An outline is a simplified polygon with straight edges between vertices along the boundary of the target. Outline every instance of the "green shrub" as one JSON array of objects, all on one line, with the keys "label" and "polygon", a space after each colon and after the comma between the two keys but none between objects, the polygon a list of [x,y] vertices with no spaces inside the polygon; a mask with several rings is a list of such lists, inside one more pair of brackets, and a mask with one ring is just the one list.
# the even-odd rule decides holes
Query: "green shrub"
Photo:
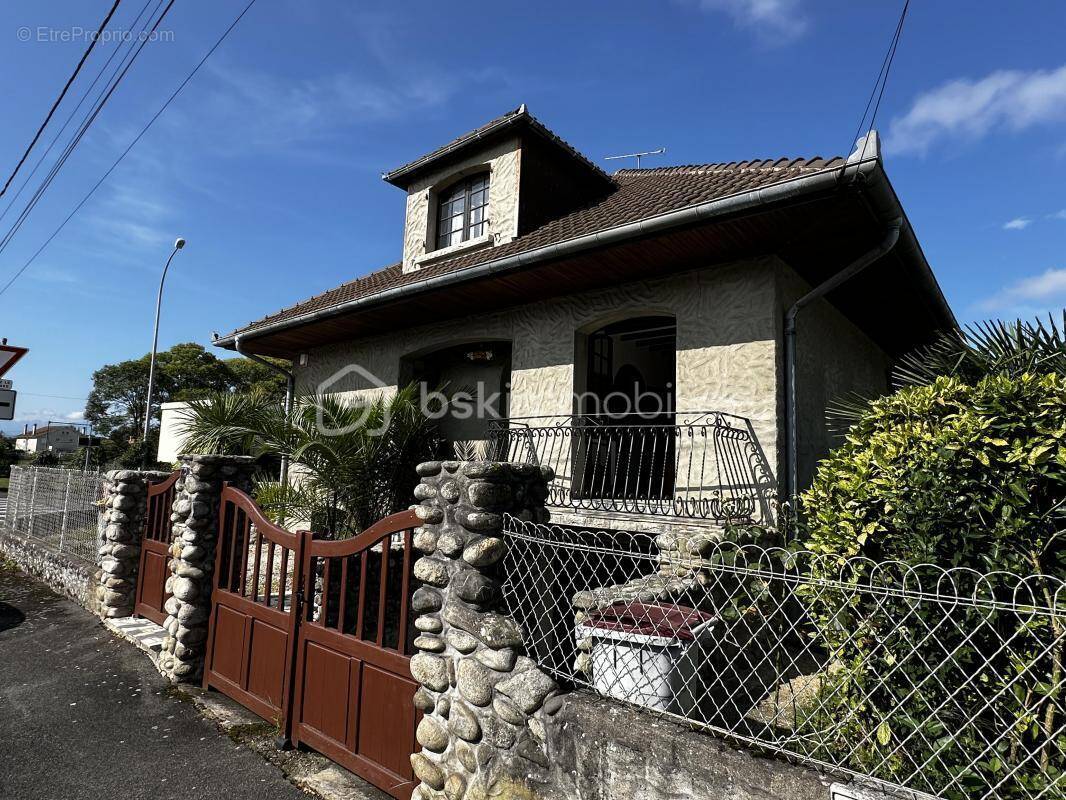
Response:
[{"label": "green shrub", "polygon": [[816,553],[855,555],[987,570],[1032,571],[1034,553],[1040,560],[1042,571],[1064,574],[1064,549],[1055,537],[1066,518],[1066,377],[1026,375],[1014,378],[992,375],[971,386],[955,378],[940,378],[929,386],[911,387],[876,401],[847,435],[845,443],[820,464],[812,486],[802,497],[807,546]]},{"label": "green shrub", "polygon": [[[812,563],[812,584],[799,589],[830,664],[807,727],[829,732],[816,755],[873,775],[958,800],[979,795],[997,783],[996,797],[1061,796],[1066,767],[1063,695],[1063,615],[1024,612],[1008,607],[1014,600],[1047,607],[1066,574],[1066,550],[1061,533],[1066,525],[1066,380],[1060,375],[988,376],[972,384],[946,377],[875,401],[847,435],[845,443],[821,463],[812,486],[802,498],[806,546],[820,556]],[[925,598],[876,590],[887,586],[924,590]],[[951,594],[978,596],[987,604],[951,602]],[[1003,571],[1030,578],[1018,595],[1019,580]],[[874,562],[899,561],[887,570]]]}]

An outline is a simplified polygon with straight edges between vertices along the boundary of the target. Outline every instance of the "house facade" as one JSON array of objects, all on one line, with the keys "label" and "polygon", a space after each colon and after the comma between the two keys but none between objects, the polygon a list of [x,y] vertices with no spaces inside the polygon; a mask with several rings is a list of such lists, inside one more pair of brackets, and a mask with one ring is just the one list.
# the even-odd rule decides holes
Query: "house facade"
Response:
[{"label": "house facade", "polygon": [[76,451],[81,446],[83,437],[81,431],[73,425],[55,425],[39,426],[35,424],[31,427],[25,427],[23,433],[16,437],[15,446],[17,450],[32,454],[48,451],[59,453],[70,453]]},{"label": "house facade", "polygon": [[428,389],[471,390],[483,400],[479,414],[446,416],[439,425],[460,456],[481,453],[548,464],[559,474],[558,517],[668,516],[712,522],[769,516],[768,501],[804,487],[831,443],[824,412],[831,399],[853,392],[871,396],[885,391],[892,361],[955,323],[883,168],[876,132],[864,138],[849,158],[786,159],[623,170],[609,176],[536,120],[523,106],[382,177],[406,193],[402,260],[244,327],[218,340],[221,347],[291,359],[297,393],[337,393],[356,402],[416,381]]}]

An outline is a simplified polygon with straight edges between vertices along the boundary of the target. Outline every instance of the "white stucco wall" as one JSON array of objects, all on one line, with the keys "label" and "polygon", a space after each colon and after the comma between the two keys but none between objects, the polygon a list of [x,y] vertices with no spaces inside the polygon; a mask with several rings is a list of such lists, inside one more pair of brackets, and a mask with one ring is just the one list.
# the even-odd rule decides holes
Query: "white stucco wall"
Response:
[{"label": "white stucco wall", "polygon": [[[853,393],[872,398],[882,395],[887,389],[891,358],[856,326],[823,298],[801,310],[797,318],[797,368],[798,470],[800,487],[809,485],[818,461],[836,444],[826,425],[826,409],[834,400]],[[795,301],[810,290],[810,285],[783,263],[779,275],[781,317]]]},{"label": "white stucco wall", "polygon": [[178,429],[179,413],[189,405],[184,402],[166,402],[161,405],[160,438],[157,453],[157,461],[165,463],[173,463],[177,461],[177,457],[182,451],[184,437]]},{"label": "white stucco wall", "polygon": [[419,269],[417,259],[433,248],[428,238],[433,236],[436,210],[435,188],[443,181],[485,169],[489,170],[488,228],[493,244],[501,244],[513,240],[518,234],[518,191],[520,175],[520,143],[517,138],[502,142],[492,148],[481,151],[463,161],[426,175],[408,187],[406,210],[403,255],[403,268],[405,272]]},{"label": "white stucco wall", "polygon": [[[393,332],[387,335],[334,345],[309,352],[306,364],[297,368],[298,392],[330,391],[358,399],[396,390],[402,356],[449,345],[496,339],[512,342],[510,416],[565,415],[573,412],[575,332],[594,329],[613,321],[639,315],[673,314],[677,322],[677,372],[676,405],[679,412],[707,410],[720,411],[748,418],[770,464],[775,464],[778,435],[776,280],[777,261],[764,259],[690,272],[657,281],[632,283],[580,295],[535,303],[501,312]],[[363,374],[372,373],[386,388],[376,388]],[[348,367],[345,377],[323,386],[334,374]]]}]

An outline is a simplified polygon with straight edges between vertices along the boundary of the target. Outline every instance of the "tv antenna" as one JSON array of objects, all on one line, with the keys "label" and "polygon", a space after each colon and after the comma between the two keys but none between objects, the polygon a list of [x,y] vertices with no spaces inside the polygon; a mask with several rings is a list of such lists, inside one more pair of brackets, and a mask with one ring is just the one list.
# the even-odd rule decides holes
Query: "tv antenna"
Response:
[{"label": "tv antenna", "polygon": [[647,156],[660,155],[666,152],[666,147],[662,147],[655,150],[619,155],[605,157],[604,160],[613,160],[631,158],[636,158],[636,168],[639,169],[641,162],[641,158]]}]

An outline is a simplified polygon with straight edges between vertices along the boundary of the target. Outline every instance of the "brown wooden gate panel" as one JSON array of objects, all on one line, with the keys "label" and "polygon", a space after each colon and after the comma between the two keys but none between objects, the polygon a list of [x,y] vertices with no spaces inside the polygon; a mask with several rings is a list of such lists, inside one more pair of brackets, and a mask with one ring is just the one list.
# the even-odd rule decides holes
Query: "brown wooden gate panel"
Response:
[{"label": "brown wooden gate panel", "polygon": [[167,615],[163,607],[169,596],[165,591],[166,580],[169,575],[171,535],[171,515],[175,492],[175,486],[181,471],[176,471],[169,477],[147,487],[147,510],[141,544],[134,613],[158,624],[163,624]]},{"label": "brown wooden gate panel", "polygon": [[294,637],[299,603],[300,564],[303,553],[304,534],[290,532],[270,523],[247,494],[227,485],[223,488],[216,545],[215,578],[203,681],[203,686],[217,689],[266,719],[285,727],[290,703]]},{"label": "brown wooden gate panel", "polygon": [[387,517],[352,539],[334,541],[307,539],[303,563],[303,597],[316,600],[305,604],[297,634],[297,664],[292,733],[293,740],[311,746],[395,797],[408,799],[417,783],[410,767],[410,755],[416,750],[415,730],[419,718],[411,700],[418,686],[410,675],[409,602],[413,565],[412,529],[420,524],[412,510]]}]

